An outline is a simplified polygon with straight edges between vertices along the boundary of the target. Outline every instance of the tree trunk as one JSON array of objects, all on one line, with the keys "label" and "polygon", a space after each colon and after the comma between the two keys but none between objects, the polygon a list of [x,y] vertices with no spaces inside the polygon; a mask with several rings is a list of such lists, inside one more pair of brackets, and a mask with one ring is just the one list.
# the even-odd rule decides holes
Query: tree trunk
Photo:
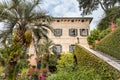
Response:
[{"label": "tree trunk", "polygon": [[[19,59],[20,61],[21,52],[20,50],[18,54],[14,54],[12,57],[14,58],[12,58],[8,61],[8,65],[6,67],[5,71],[6,79],[9,80],[16,80],[17,75],[18,71],[17,70],[17,64]],[[18,45],[22,47],[20,48],[24,47],[25,43],[25,36],[24,35],[25,31],[24,27],[23,29],[18,28],[17,31],[17,33],[16,33],[18,41],[14,41],[13,45],[12,43],[13,46],[15,42],[15,46],[16,45]],[[15,52],[17,52],[16,50]]]},{"label": "tree trunk", "polygon": [[5,70],[6,79],[9,80],[16,80],[17,73],[16,69],[17,63],[16,61],[14,62],[9,62]]}]

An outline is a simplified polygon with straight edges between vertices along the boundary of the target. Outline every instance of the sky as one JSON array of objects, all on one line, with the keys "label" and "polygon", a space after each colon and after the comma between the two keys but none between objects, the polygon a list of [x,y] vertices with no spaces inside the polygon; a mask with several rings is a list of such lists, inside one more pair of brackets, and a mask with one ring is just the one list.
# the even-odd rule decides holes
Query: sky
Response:
[{"label": "sky", "polygon": [[[83,17],[81,15],[81,11],[79,9],[79,5],[77,1],[78,0],[43,0],[43,2],[41,4],[41,9],[42,9],[48,12],[48,14],[54,17]],[[96,26],[100,20],[104,15],[103,16],[104,13],[102,9],[100,8],[96,11],[94,11],[92,15],[88,15],[84,17],[93,17],[93,19],[90,25],[90,29],[92,30],[92,29],[96,28]]]},{"label": "sky", "polygon": [[[50,15],[54,17],[83,17],[81,15],[81,11],[79,9],[79,5],[77,1],[78,0],[42,0],[41,4],[40,5],[41,9],[44,10]],[[102,9],[100,8],[96,11],[94,11],[92,15],[88,15],[84,17],[93,17],[93,19],[90,25],[90,29],[92,30],[92,29],[96,28],[96,26],[100,20],[103,16],[104,13]],[[0,25],[4,26],[3,25],[3,24],[0,23]],[[1,1],[3,0],[0,0]],[[1,30],[1,27],[0,28]]]}]

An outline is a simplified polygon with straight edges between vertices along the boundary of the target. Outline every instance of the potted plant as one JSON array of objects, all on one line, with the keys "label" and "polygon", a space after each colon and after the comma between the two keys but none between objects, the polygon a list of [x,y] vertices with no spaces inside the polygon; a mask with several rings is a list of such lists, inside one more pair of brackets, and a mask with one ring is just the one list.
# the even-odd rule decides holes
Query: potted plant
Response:
[{"label": "potted plant", "polygon": [[91,31],[91,33],[87,38],[88,43],[90,48],[93,48],[95,42],[96,45],[97,44],[99,43],[100,38],[99,33],[100,35],[100,30],[96,29],[95,29]]},{"label": "potted plant", "polygon": [[95,43],[96,44],[98,44],[100,39],[100,30],[96,29],[94,29],[91,33],[92,37],[93,36]]},{"label": "potted plant", "polygon": [[90,48],[93,48],[94,39],[93,36],[92,37],[91,35],[87,37],[87,40]]}]

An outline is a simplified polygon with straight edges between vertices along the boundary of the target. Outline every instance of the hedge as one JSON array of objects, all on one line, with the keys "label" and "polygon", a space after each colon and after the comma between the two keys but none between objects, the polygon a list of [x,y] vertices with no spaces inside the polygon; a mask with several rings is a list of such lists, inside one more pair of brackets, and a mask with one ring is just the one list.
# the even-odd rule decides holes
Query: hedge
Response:
[{"label": "hedge", "polygon": [[80,45],[76,45],[74,52],[75,55],[77,60],[77,65],[80,66],[84,67],[88,69],[94,69],[95,73],[101,75],[102,79],[103,80],[118,80],[119,77],[120,79],[120,72],[119,72],[111,66],[99,58],[94,55],[90,52],[81,46]]},{"label": "hedge", "polygon": [[108,54],[112,56],[118,58],[116,59],[120,59],[120,28],[118,28],[113,32],[112,32],[106,36],[106,37],[101,40],[99,44],[96,45],[96,49],[103,52]]}]

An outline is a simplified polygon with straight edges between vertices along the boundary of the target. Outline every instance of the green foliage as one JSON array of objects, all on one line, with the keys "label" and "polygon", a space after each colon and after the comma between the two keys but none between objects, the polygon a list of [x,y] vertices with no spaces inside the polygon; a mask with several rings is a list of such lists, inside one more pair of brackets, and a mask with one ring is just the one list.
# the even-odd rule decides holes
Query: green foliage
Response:
[{"label": "green foliage", "polygon": [[28,76],[27,75],[28,69],[24,68],[20,74],[21,75],[16,77],[18,78],[15,79],[20,80],[28,80]]},{"label": "green foliage", "polygon": [[50,54],[49,61],[49,66],[56,66],[57,65],[58,55],[53,55],[55,54],[51,55]]},{"label": "green foliage", "polygon": [[95,73],[100,75],[102,80],[118,80],[116,79],[120,78],[120,74],[119,76],[120,73],[120,72],[119,72],[115,69],[106,63],[107,62],[102,61],[102,60],[91,53],[84,48],[78,45],[76,45],[76,47],[74,51],[75,57],[76,55],[78,65],[81,66],[82,66],[88,69],[94,69],[94,71]]},{"label": "green foliage", "polygon": [[54,55],[50,55],[49,60],[49,71],[51,72],[55,72],[56,71],[56,67],[58,58],[58,55],[52,54]]},{"label": "green foliage", "polygon": [[119,5],[120,1],[118,0],[77,0],[79,3],[79,7],[82,12],[82,14],[86,15],[91,13],[96,10],[99,9],[100,6],[104,11],[110,9],[110,8],[114,8],[116,5],[117,2]]},{"label": "green foliage", "polygon": [[32,41],[32,32],[29,30],[27,30],[24,35],[25,37],[26,48],[27,47],[29,47]]},{"label": "green foliage", "polygon": [[0,75],[3,73],[4,67],[2,66],[0,66]]},{"label": "green foliage", "polygon": [[120,27],[120,19],[119,17],[116,21],[116,27]]},{"label": "green foliage", "polygon": [[60,72],[56,74],[54,74],[48,77],[47,80],[101,80],[101,77],[98,75],[94,74],[94,70],[88,70],[82,67],[81,66],[78,70],[77,68],[77,71],[72,71],[68,73]]},{"label": "green foliage", "polygon": [[110,24],[111,21],[116,22],[117,19],[120,18],[119,14],[120,16],[120,7],[114,7],[105,11],[106,15],[100,22],[98,25],[97,29],[102,30],[104,30],[108,28]]},{"label": "green foliage", "polygon": [[[0,33],[0,42],[4,43],[8,43],[8,39],[11,39],[13,43],[11,44],[9,45],[5,45],[5,47],[1,49],[2,59],[7,63],[6,68],[6,76],[9,76],[8,80],[11,79],[11,80],[15,80],[16,74],[18,69],[17,69],[19,66],[19,69],[24,62],[27,62],[26,54],[26,50],[29,46],[32,39],[32,33],[34,33],[33,35],[37,37],[34,37],[38,39],[38,42],[42,37],[46,38],[47,36],[48,29],[51,30],[51,28],[48,24],[49,22],[45,23],[47,24],[42,23],[38,23],[36,20],[40,19],[43,20],[50,21],[51,17],[49,16],[44,12],[39,9],[36,10],[36,7],[39,8],[39,2],[40,4],[41,0],[34,0],[30,1],[26,0],[11,0],[7,1],[3,0],[4,1],[0,2],[0,21],[8,21],[4,23],[4,28]],[[17,28],[16,34],[14,34],[14,30],[16,30]],[[29,23],[33,23],[34,24],[29,24]],[[14,79],[12,78],[9,77],[14,77]],[[13,44],[15,43],[16,41],[16,44]],[[22,60],[23,63],[21,63]],[[17,17],[16,15],[17,12]],[[31,31],[26,31],[29,30]],[[14,76],[12,75],[15,74]],[[35,34],[36,32],[36,36]],[[34,27],[35,26],[37,27]]]},{"label": "green foliage", "polygon": [[111,32],[111,28],[107,28],[109,29],[102,30],[99,35],[99,39],[101,40],[102,39]]},{"label": "green foliage", "polygon": [[74,55],[70,53],[69,54],[65,53],[63,53],[60,58],[60,60],[58,60],[57,64],[58,62],[57,67],[57,69],[58,71],[69,72],[73,71],[75,59],[74,61]]},{"label": "green foliage", "polygon": [[91,31],[91,33],[87,38],[88,44],[92,45],[92,43],[93,45],[95,40],[99,40],[101,38],[99,37],[100,31],[97,29],[95,29]]},{"label": "green foliage", "polygon": [[4,47],[0,48],[1,57],[6,63],[7,65],[8,61],[12,60],[18,55],[19,55],[22,50],[23,50],[19,45],[15,44],[7,43],[9,44],[4,44]]},{"label": "green foliage", "polygon": [[93,45],[94,41],[94,37],[91,35],[90,34],[87,38],[87,39],[89,45]]},{"label": "green foliage", "polygon": [[111,32],[111,29],[109,28],[101,31],[99,29],[95,29],[91,31],[91,33],[87,38],[88,43],[89,45],[93,45],[94,48],[96,45],[95,40],[101,40],[102,39]]},{"label": "green foliage", "polygon": [[106,11],[106,18],[110,21],[116,21],[116,19],[120,18],[119,14],[120,16],[120,6],[116,6],[116,7],[111,8],[107,10]]},{"label": "green foliage", "polygon": [[[4,71],[7,76],[8,74],[7,79],[15,79],[17,73],[20,73],[22,69],[28,66],[28,61],[26,59],[28,58],[26,52],[26,48],[22,47],[21,47],[17,44],[15,44],[10,41],[7,42],[9,43],[3,44],[5,45],[1,48],[0,49],[1,56],[0,57],[1,57],[1,61],[5,61],[4,62],[5,65],[1,65],[5,67],[5,70]],[[19,56],[20,58],[21,59],[17,60],[18,59],[18,55],[21,55]]]},{"label": "green foliage", "polygon": [[23,68],[21,73],[22,79],[20,80],[28,80],[27,74],[28,70],[29,69],[24,68],[24,70]]},{"label": "green foliage", "polygon": [[119,27],[113,32],[112,32],[103,39],[102,39],[98,45],[96,45],[96,48],[101,51],[107,53],[112,56],[117,58],[120,59],[120,44],[119,46],[120,42],[120,35],[119,37],[120,33],[120,28]]},{"label": "green foliage", "polygon": [[97,26],[97,29],[102,30],[100,31],[107,29],[108,28],[110,24],[109,25],[110,21],[111,20],[108,20],[105,16],[99,23]]},{"label": "green foliage", "polygon": [[80,66],[79,68],[75,63],[74,56],[75,55],[71,53],[65,54],[67,53],[63,53],[60,58],[60,60],[58,60],[57,71],[58,69],[57,73],[55,73],[48,77],[47,80],[101,80],[101,77],[99,75],[95,74],[93,69],[89,70],[84,67]]}]

